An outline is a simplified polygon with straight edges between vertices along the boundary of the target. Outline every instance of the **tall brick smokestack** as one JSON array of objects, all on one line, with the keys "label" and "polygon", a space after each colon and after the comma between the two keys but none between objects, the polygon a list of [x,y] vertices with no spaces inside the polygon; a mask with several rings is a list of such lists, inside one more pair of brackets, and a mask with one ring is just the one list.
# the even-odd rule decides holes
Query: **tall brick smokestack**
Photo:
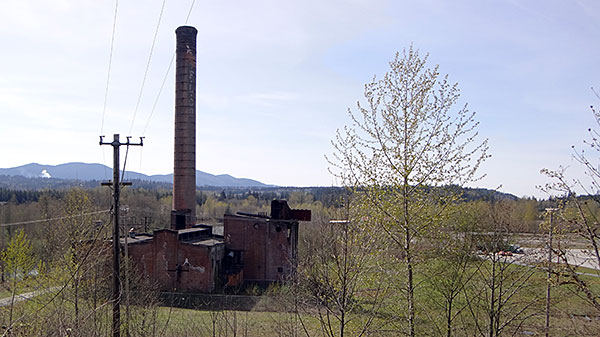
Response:
[{"label": "tall brick smokestack", "polygon": [[176,79],[175,112],[174,163],[173,190],[173,209],[171,219],[171,229],[177,229],[187,228],[196,222],[196,190],[195,165],[196,101],[196,42],[197,30],[190,26],[182,26],[176,29]]}]

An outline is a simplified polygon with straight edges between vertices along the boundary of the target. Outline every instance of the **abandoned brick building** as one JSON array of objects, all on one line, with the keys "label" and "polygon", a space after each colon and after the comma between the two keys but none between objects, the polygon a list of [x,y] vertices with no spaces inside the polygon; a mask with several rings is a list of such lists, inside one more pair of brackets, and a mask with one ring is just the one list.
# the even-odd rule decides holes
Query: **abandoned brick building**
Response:
[{"label": "abandoned brick building", "polygon": [[283,280],[293,272],[297,251],[299,221],[310,220],[310,211],[290,209],[285,200],[273,200],[271,204],[271,216],[249,215],[224,215],[223,235],[212,233],[213,227],[205,225],[193,225],[189,228],[179,229],[170,228],[154,231],[152,235],[146,234],[133,235],[127,239],[130,258],[135,261],[140,271],[158,284],[162,290],[211,292],[220,286],[237,286],[245,282],[265,283]]},{"label": "abandoned brick building", "polygon": [[[131,234],[127,241],[129,255],[142,273],[158,284],[161,289],[167,291],[212,292],[222,286],[236,286],[248,281],[262,283],[282,280],[293,273],[297,251],[299,221],[310,221],[311,211],[291,209],[285,200],[272,200],[270,216],[246,214],[231,215],[225,213],[222,234],[213,233],[213,226],[196,224],[196,126],[196,28],[186,26],[177,28],[176,65],[175,129],[173,192],[173,204],[170,228],[155,231],[151,234]],[[121,244],[125,245],[125,240],[121,238]]]}]

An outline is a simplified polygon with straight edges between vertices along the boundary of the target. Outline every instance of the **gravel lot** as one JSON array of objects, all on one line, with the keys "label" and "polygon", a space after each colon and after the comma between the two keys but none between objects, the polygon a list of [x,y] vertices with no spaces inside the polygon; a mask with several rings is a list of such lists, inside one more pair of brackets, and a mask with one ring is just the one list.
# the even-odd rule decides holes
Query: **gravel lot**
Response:
[{"label": "gravel lot", "polygon": [[[566,256],[570,264],[580,267],[583,267],[593,269],[600,270],[600,266],[592,251],[585,249],[578,249],[567,249]],[[547,250],[542,248],[523,248],[524,254],[516,254],[506,257],[507,261],[530,265],[544,263],[547,261]],[[559,260],[557,256],[553,253],[553,262],[562,264],[563,262]]]}]

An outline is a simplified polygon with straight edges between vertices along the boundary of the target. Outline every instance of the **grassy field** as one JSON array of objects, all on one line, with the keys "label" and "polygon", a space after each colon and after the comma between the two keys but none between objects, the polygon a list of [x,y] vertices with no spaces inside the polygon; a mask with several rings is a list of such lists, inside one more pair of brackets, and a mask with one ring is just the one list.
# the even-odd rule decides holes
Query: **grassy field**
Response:
[{"label": "grassy field", "polygon": [[[199,310],[165,307],[150,299],[130,306],[130,336],[258,336],[326,336],[319,321],[318,308],[314,306],[301,306],[300,314],[294,314],[288,297],[277,294],[283,289],[275,289],[269,295],[269,300],[280,304],[280,308],[272,311],[261,311]],[[34,336],[43,333],[52,336],[104,336],[110,334],[111,304],[100,300],[95,303],[89,298],[81,297],[75,304],[72,287],[67,287],[57,297],[56,292],[43,295],[25,303],[17,303],[13,317],[23,317],[14,325],[13,336]],[[572,336],[600,336],[600,315],[572,285],[564,284],[568,280],[552,278],[551,336],[561,337]],[[523,313],[524,321],[519,320],[509,326],[503,335],[510,336],[544,336],[544,306],[546,283],[545,272],[524,266],[513,265],[505,271],[517,274],[533,271],[526,288],[519,291],[507,307],[507,315],[515,314],[525,303],[536,303],[530,310]],[[417,294],[417,335],[422,336],[444,335],[444,307],[438,295],[429,284],[424,271],[419,271]],[[393,290],[386,297],[369,330],[369,336],[401,336],[406,327],[405,309],[406,302],[400,290]],[[455,305],[460,311],[456,319],[454,336],[476,336],[476,327],[464,298],[460,296]],[[347,336],[354,336],[368,317],[369,304],[366,291],[359,294],[358,299],[364,303],[351,313]],[[600,278],[582,276],[594,293],[600,294]],[[0,310],[0,325],[8,326],[9,308],[3,306]],[[485,320],[485,309],[477,306],[480,324]],[[123,304],[121,311],[122,322],[126,322],[127,313]],[[22,287],[23,291],[30,291],[39,286],[33,283],[27,287]],[[334,329],[338,324],[332,319]],[[471,268],[467,273],[475,271]]]}]

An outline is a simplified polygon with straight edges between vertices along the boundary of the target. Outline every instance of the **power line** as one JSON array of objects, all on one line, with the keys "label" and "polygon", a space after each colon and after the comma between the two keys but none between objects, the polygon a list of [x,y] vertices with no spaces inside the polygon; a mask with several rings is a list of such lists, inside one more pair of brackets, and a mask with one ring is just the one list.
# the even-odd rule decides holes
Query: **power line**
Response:
[{"label": "power line", "polygon": [[148,72],[152,57],[154,48],[162,18],[166,1],[167,0],[163,0],[163,1],[159,16],[154,35],[147,63],[145,70],[144,75],[139,94],[136,104],[133,117],[130,126],[129,133],[131,133],[137,113],[141,99],[147,77]]},{"label": "power line", "polygon": [[175,53],[173,53],[172,57],[167,70],[163,78],[163,80],[152,108],[142,134],[144,136],[147,129],[147,128],[155,110],[165,84],[169,74],[172,67],[173,62],[175,58]]},{"label": "power line", "polygon": [[61,217],[53,218],[38,220],[27,221],[21,222],[4,224],[0,224],[0,227],[5,227],[18,225],[22,225],[38,223],[46,222],[50,221],[61,220],[71,218],[97,214],[110,212],[110,209],[106,210],[104,210],[79,214],[75,215]]},{"label": "power line", "polygon": [[[110,78],[112,65],[112,61],[114,46],[116,27],[118,8],[118,0],[115,0],[115,7],[113,21],[111,41],[107,74],[104,99],[102,114],[101,127],[100,134],[103,134],[104,123],[108,97]],[[103,159],[105,178],[109,175],[106,168],[106,160],[104,151],[101,149]]]},{"label": "power line", "polygon": [[196,0],[193,0],[188,13],[185,21],[185,24],[187,24],[190,17]]},{"label": "power line", "polygon": [[[165,84],[172,67],[173,63],[174,62],[176,53],[174,52],[172,56],[166,72],[163,78],[163,80],[154,103],[151,111],[148,118],[145,126],[143,130],[142,135],[145,135],[147,129],[152,116],[155,110],[159,100]],[[196,0],[192,0],[192,2],[188,11],[184,25],[188,23],[190,17],[194,7]]]},{"label": "power line", "polygon": [[[127,145],[126,148],[126,152],[124,162],[123,168],[121,176],[121,181],[124,181],[125,172],[126,168],[128,153],[129,149],[129,145]],[[129,140],[129,137],[126,138]]]},{"label": "power line", "polygon": [[104,125],[105,114],[107,103],[109,89],[110,77],[112,65],[112,61],[114,46],[116,27],[118,8],[118,0],[115,0],[115,7],[113,21],[112,33],[108,67],[106,83],[105,90],[104,102],[103,107],[102,118],[100,134],[102,134]]},{"label": "power line", "polygon": [[143,153],[143,147],[141,147],[140,150],[140,154],[139,163],[138,172],[141,172],[142,165]]}]

